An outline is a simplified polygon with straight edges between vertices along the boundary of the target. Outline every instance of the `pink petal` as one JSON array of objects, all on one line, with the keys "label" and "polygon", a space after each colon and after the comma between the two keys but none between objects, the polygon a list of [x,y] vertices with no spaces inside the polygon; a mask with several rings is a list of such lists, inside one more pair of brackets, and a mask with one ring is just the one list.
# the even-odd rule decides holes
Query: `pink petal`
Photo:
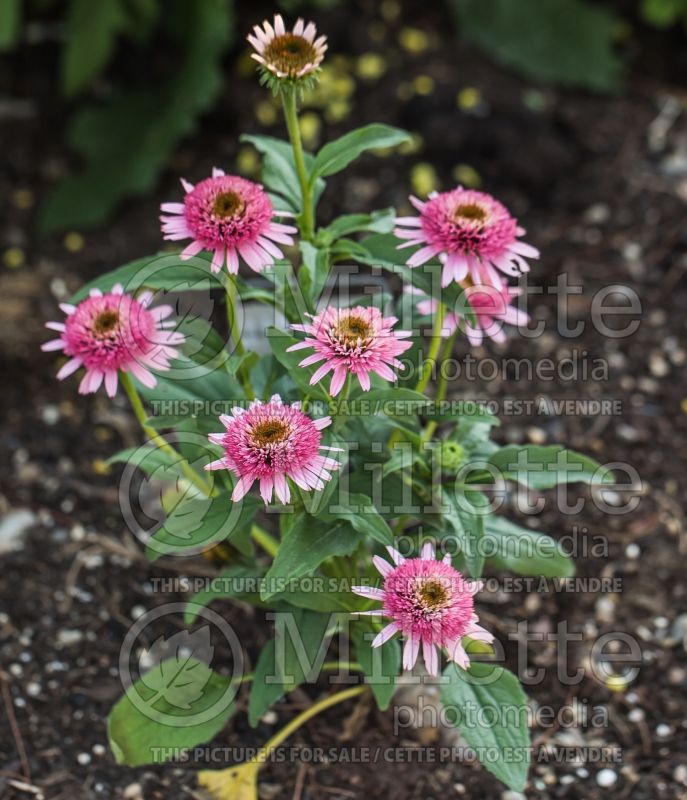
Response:
[{"label": "pink petal", "polygon": [[371,643],[371,647],[379,647],[391,638],[394,634],[400,630],[396,623],[392,622],[385,626],[374,638]]}]

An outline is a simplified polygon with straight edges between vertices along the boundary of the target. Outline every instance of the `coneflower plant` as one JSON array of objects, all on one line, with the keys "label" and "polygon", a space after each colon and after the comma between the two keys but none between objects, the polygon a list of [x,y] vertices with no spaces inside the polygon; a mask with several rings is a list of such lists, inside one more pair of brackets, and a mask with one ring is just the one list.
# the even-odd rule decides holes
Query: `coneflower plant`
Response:
[{"label": "coneflower plant", "polygon": [[[589,457],[557,446],[500,446],[490,437],[499,420],[478,404],[465,404],[451,390],[445,367],[457,347],[504,341],[529,323],[517,281],[539,255],[512,212],[489,194],[459,187],[423,198],[412,197],[405,209],[367,210],[324,221],[316,213],[329,176],[343,172],[356,158],[387,152],[411,140],[409,132],[377,123],[350,131],[311,154],[302,148],[299,103],[325,69],[326,38],[300,19],[289,30],[279,14],[247,36],[262,80],[282,100],[287,138],[246,135],[264,159],[261,184],[219,168],[181,180],[183,192],[161,205],[163,252],[125,264],[93,281],[62,306],[66,319],[46,325],[58,335],[42,348],[57,354],[60,380],[79,372],[82,395],[103,388],[112,397],[121,384],[143,429],[145,445],[112,456],[164,481],[164,521],[146,534],[150,558],[194,555],[209,577],[221,578],[188,599],[188,623],[209,606],[219,616],[234,603],[257,608],[251,626],[262,633],[241,643],[255,671],[229,679],[230,665],[215,651],[213,666],[181,647],[161,660],[145,663],[109,716],[109,738],[118,761],[131,765],[151,763],[210,741],[246,703],[212,703],[220,687],[244,694],[252,727],[278,700],[300,686],[312,696],[312,704],[272,737],[254,759],[199,773],[199,783],[219,798],[256,798],[258,771],[273,750],[302,723],[332,706],[370,692],[380,709],[388,709],[400,682],[438,683],[443,704],[484,766],[516,792],[526,786],[530,743],[525,716],[502,712],[527,706],[518,677],[506,668],[493,619],[481,606],[484,569],[555,578],[571,576],[575,566],[553,537],[506,520],[496,502],[511,481],[532,491],[570,482],[609,483],[608,471]],[[227,314],[190,319],[171,299],[176,291],[203,292]],[[355,270],[376,280],[374,291],[341,290],[341,277]],[[482,726],[460,710],[474,701],[489,711]],[[265,308],[274,324],[264,326]]]}]

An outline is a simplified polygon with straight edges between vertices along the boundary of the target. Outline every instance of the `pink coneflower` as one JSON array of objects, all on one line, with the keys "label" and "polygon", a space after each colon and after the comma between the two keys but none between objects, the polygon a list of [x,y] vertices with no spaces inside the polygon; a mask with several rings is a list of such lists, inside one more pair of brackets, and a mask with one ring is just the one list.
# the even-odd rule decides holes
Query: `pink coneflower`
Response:
[{"label": "pink coneflower", "polygon": [[407,240],[400,248],[422,245],[406,262],[409,267],[418,267],[436,256],[443,262],[442,286],[447,286],[453,281],[463,281],[469,274],[474,284],[490,283],[500,288],[499,270],[514,277],[530,270],[525,258],[539,258],[539,252],[534,247],[518,240],[525,232],[502,204],[486,193],[459,187],[452,191],[432,194],[425,203],[411,195],[410,201],[420,213],[419,217],[397,217],[395,236]]},{"label": "pink coneflower", "polygon": [[274,491],[278,499],[285,504],[290,500],[289,478],[303,490],[321,490],[331,478],[330,471],[340,469],[337,460],[320,455],[320,450],[339,450],[321,444],[321,430],[331,424],[330,416],[313,420],[301,411],[298,404],[284,405],[279,395],[274,395],[267,404],[255,399],[248,409],[235,407],[230,415],[223,415],[219,418],[226,430],[209,436],[209,441],[224,448],[224,456],[206,466],[206,470],[229,469],[239,478],[233,491],[232,500],[238,501],[247,493],[255,481],[259,479],[261,496],[266,503],[270,502]]},{"label": "pink coneflower", "polygon": [[79,393],[84,394],[95,392],[104,380],[107,395],[114,396],[118,386],[118,371],[129,372],[147,387],[155,386],[156,379],[149,369],[169,370],[169,359],[176,355],[175,346],[183,343],[185,337],[181,333],[167,330],[175,325],[174,321],[164,321],[174,310],[168,305],[149,308],[153,298],[152,292],[145,292],[136,299],[124,293],[121,285],[116,284],[111,292],[103,294],[99,289],[91,289],[89,296],[76,306],[64,303],[59,306],[68,315],[64,323],[48,322],[45,327],[60,332],[60,337],[42,345],[44,351],[62,350],[71,359],[58,371],[57,378],[62,380],[83,366],[87,372],[79,385]]},{"label": "pink coneflower", "polygon": [[228,175],[214,167],[212,177],[203,180],[195,186],[182,179],[182,185],[186,192],[184,203],[170,202],[161,204],[163,238],[170,240],[194,239],[180,254],[181,260],[187,260],[204,250],[213,251],[211,267],[213,272],[219,272],[226,261],[229,274],[238,274],[240,256],[256,273],[273,264],[275,258],[283,258],[283,253],[275,243],[293,244],[292,234],[298,232],[295,227],[272,221],[274,216],[292,216],[289,212],[276,212],[269,197],[260,185],[238,176]]},{"label": "pink coneflower", "polygon": [[469,665],[469,658],[462,644],[463,637],[490,643],[495,637],[479,625],[474,609],[473,596],[482,588],[482,581],[469,581],[452,567],[450,554],[445,555],[442,561],[436,561],[433,544],[428,543],[423,546],[420,558],[405,559],[395,548],[388,547],[394,566],[378,556],[373,557],[374,564],[384,578],[383,589],[364,586],[351,587],[354,592],[364,597],[381,601],[383,605],[382,609],[359,613],[385,616],[392,619],[372,641],[372,647],[379,647],[397,632],[406,638],[403,654],[403,668],[409,670],[414,666],[422,642],[424,661],[429,675],[439,675],[439,650],[446,649],[449,658],[466,670]]},{"label": "pink coneflower", "polygon": [[330,307],[317,316],[310,315],[313,323],[292,325],[293,329],[304,332],[309,335],[304,341],[289,347],[287,352],[311,347],[316,351],[299,363],[303,367],[325,360],[312,376],[309,384],[314,385],[329,372],[333,371],[329,394],[336,396],[341,390],[349,373],[355,375],[364,391],[370,390],[370,373],[375,373],[387,381],[395,381],[395,375],[390,367],[403,368],[396,357],[410,348],[412,343],[401,340],[411,335],[410,331],[391,331],[397,321],[397,317],[384,317],[378,309],[373,307],[356,306],[342,309]]},{"label": "pink coneflower", "polygon": [[262,26],[254,25],[253,34],[248,34],[247,39],[256,52],[251,55],[262,67],[278,78],[296,80],[301,79],[315,72],[323,60],[327,47],[325,36],[316,37],[316,26],[311,22],[306,25],[303,20],[299,18],[291,31],[287,31],[281,15],[275,14],[273,25],[265,19]]},{"label": "pink coneflower", "polygon": [[[476,325],[474,326],[461,314],[454,311],[447,312],[443,320],[442,335],[445,338],[454,333],[459,324],[466,335],[471,345],[478,346],[482,344],[485,336],[498,343],[506,342],[506,335],[503,329],[504,324],[519,326],[526,326],[530,316],[513,305],[514,300],[523,293],[518,287],[510,287],[502,279],[500,289],[490,285],[475,286],[469,285],[470,279],[462,282],[465,296],[474,313]],[[439,305],[436,299],[426,297],[415,304],[419,314],[433,315]]]}]

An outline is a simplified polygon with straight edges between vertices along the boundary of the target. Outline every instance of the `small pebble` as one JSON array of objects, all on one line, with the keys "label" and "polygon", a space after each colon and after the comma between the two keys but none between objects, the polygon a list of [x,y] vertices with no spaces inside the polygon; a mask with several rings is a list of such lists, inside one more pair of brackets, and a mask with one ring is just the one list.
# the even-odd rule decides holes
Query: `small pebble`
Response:
[{"label": "small pebble", "polygon": [[670,367],[668,362],[660,353],[651,353],[649,359],[649,367],[651,374],[655,377],[664,377],[668,375],[670,371]]},{"label": "small pebble", "polygon": [[610,623],[614,621],[615,617],[616,605],[612,598],[607,596],[603,596],[598,599],[595,605],[596,619],[603,623]]},{"label": "small pebble", "polygon": [[589,223],[594,224],[601,224],[608,221],[611,215],[611,211],[608,205],[601,203],[595,203],[584,211],[584,220]]},{"label": "small pebble", "polygon": [[92,750],[93,754],[97,756],[103,756],[106,752],[106,748],[101,744],[97,744],[93,745]]},{"label": "small pebble", "polygon": [[75,524],[70,531],[70,536],[73,541],[82,541],[85,537],[86,534],[85,529],[81,524]]},{"label": "small pebble", "polygon": [[687,671],[680,667],[671,667],[668,672],[668,682],[672,685],[680,685],[684,683],[687,679]]},{"label": "small pebble", "polygon": [[141,605],[135,605],[131,610],[131,615],[132,619],[136,620],[143,616],[146,612],[146,608]]},{"label": "small pebble", "polygon": [[37,522],[37,517],[33,512],[26,509],[17,509],[6,514],[0,523],[0,553],[8,553],[22,549],[24,537],[28,529]]},{"label": "small pebble", "polygon": [[544,444],[547,440],[547,435],[546,431],[538,427],[529,426],[526,431],[528,438],[531,443],[540,445]]},{"label": "small pebble", "polygon": [[79,764],[84,766],[90,764],[91,760],[90,754],[84,752],[77,755],[77,761]]},{"label": "small pebble", "polygon": [[56,643],[59,647],[65,647],[70,646],[79,642],[84,638],[82,632],[76,629],[63,629],[57,632]]},{"label": "small pebble", "polygon": [[670,726],[664,723],[660,723],[655,730],[657,736],[661,738],[666,738],[671,735],[671,730]]},{"label": "small pebble", "polygon": [[675,769],[673,773],[673,777],[676,782],[687,786],[687,766],[680,764]]},{"label": "small pebble", "polygon": [[41,414],[42,421],[47,425],[52,426],[58,422],[60,418],[60,413],[58,407],[53,405],[47,405],[43,407]]},{"label": "small pebble", "polygon": [[140,783],[133,783],[124,788],[123,797],[127,800],[138,800],[143,798],[143,792],[142,787]]},{"label": "small pebble", "polygon": [[618,776],[614,770],[606,768],[601,770],[596,777],[596,781],[599,786],[603,788],[608,788],[614,785],[617,781]]},{"label": "small pebble", "polygon": [[43,689],[40,684],[36,682],[29,682],[26,687],[26,693],[31,697],[38,697]]},{"label": "small pebble", "polygon": [[629,712],[628,717],[629,721],[636,723],[643,721],[645,719],[645,715],[644,711],[640,708],[634,708]]},{"label": "small pebble", "polygon": [[627,558],[634,560],[638,559],[641,554],[641,549],[636,543],[632,543],[627,546],[625,552]]}]

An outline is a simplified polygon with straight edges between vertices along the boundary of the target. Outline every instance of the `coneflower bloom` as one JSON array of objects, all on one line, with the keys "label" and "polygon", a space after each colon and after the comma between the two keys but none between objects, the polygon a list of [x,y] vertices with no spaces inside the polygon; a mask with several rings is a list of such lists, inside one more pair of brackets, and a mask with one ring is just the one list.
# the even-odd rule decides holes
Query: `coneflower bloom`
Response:
[{"label": "coneflower bloom", "polygon": [[395,235],[407,241],[398,248],[422,245],[407,261],[408,267],[418,267],[436,256],[443,264],[441,286],[447,286],[453,281],[462,281],[469,275],[474,284],[489,283],[500,289],[499,271],[515,277],[530,270],[525,258],[538,258],[540,252],[530,245],[518,240],[525,232],[502,204],[488,194],[459,187],[451,191],[431,194],[425,203],[412,195],[409,200],[420,213],[420,217],[397,217]]},{"label": "coneflower bloom", "polygon": [[306,25],[303,19],[299,18],[291,31],[287,31],[282,16],[276,13],[273,25],[265,19],[262,26],[254,25],[253,34],[248,34],[247,39],[256,52],[250,56],[257,61],[263,69],[280,79],[299,80],[311,75],[318,69],[324,58],[327,47],[325,36],[316,37],[317,33],[315,24],[310,22]]},{"label": "coneflower bloom", "polygon": [[329,307],[320,314],[311,317],[312,323],[291,325],[293,329],[306,333],[308,338],[286,349],[292,351],[311,347],[315,352],[300,362],[300,366],[305,367],[324,360],[323,364],[315,371],[310,381],[311,386],[320,381],[324,376],[333,371],[330,389],[331,396],[336,396],[341,390],[349,373],[357,377],[363,391],[370,390],[370,373],[374,373],[388,381],[395,381],[395,375],[391,367],[398,368],[404,367],[396,358],[410,347],[412,343],[403,340],[411,335],[410,331],[392,331],[393,327],[398,320],[394,317],[384,317],[376,307],[357,306],[352,308]]},{"label": "coneflower bloom", "polygon": [[[455,311],[448,311],[444,317],[441,335],[445,338],[453,334],[459,325],[472,346],[478,346],[482,344],[485,336],[498,343],[504,343],[507,337],[502,325],[526,326],[530,316],[513,305],[516,298],[522,294],[522,290],[517,287],[511,287],[501,279],[501,287],[497,288],[491,285],[472,285],[469,278],[460,283],[464,288],[464,295],[474,314],[476,326],[460,313]],[[437,299],[424,297],[416,305],[418,312],[424,315],[433,315],[438,307]],[[412,294],[423,294],[411,289]]]},{"label": "coneflower bloom", "polygon": [[232,500],[238,501],[247,493],[255,481],[259,481],[260,493],[265,503],[270,503],[274,492],[283,505],[290,501],[289,478],[303,490],[321,490],[332,477],[330,472],[339,469],[339,463],[334,459],[320,454],[321,450],[337,451],[338,448],[321,445],[321,431],[332,423],[330,416],[313,420],[300,410],[300,404],[284,405],[279,395],[274,395],[267,404],[255,399],[248,409],[234,407],[231,414],[218,417],[226,430],[208,435],[209,441],[223,448],[225,455],[205,466],[206,470],[228,469],[239,479],[232,493]]},{"label": "coneflower bloom", "polygon": [[447,553],[441,561],[436,561],[433,544],[427,543],[423,547],[419,558],[406,559],[394,548],[387,546],[393,565],[377,555],[373,557],[374,564],[383,577],[383,587],[356,586],[351,589],[363,597],[381,601],[383,605],[381,609],[357,613],[386,616],[391,620],[372,641],[372,647],[379,647],[398,632],[405,638],[403,653],[403,668],[409,671],[415,665],[421,644],[427,672],[432,675],[439,675],[439,651],[446,650],[449,658],[464,669],[469,667],[469,658],[462,643],[464,637],[489,643],[493,641],[493,635],[480,626],[474,608],[474,596],[482,587],[482,581],[472,581],[465,578],[451,566],[451,557]]},{"label": "coneflower bloom", "polygon": [[162,231],[166,240],[194,240],[180,253],[181,260],[188,260],[205,249],[213,253],[211,268],[214,273],[220,271],[225,263],[230,274],[238,274],[240,256],[254,271],[259,272],[274,263],[275,258],[283,258],[283,252],[274,242],[287,245],[293,244],[292,234],[298,232],[295,227],[272,221],[275,216],[292,216],[290,212],[275,211],[272,202],[262,186],[239,176],[227,175],[220,169],[214,168],[211,176],[194,185],[183,179],[181,183],[186,193],[183,203],[167,202],[161,205]]},{"label": "coneflower bloom", "polygon": [[88,297],[76,306],[65,303],[59,305],[67,316],[64,323],[50,322],[45,326],[60,333],[60,337],[41,345],[44,351],[62,350],[71,359],[57,372],[57,378],[62,380],[83,366],[86,372],[79,386],[79,394],[94,393],[104,381],[106,392],[111,397],[115,395],[118,383],[118,371],[130,373],[147,387],[155,386],[157,380],[150,369],[163,371],[169,369],[169,359],[176,355],[176,346],[184,342],[184,335],[167,329],[177,324],[172,320],[164,321],[174,311],[168,304],[149,309],[153,294],[146,291],[137,298],[124,293],[121,285],[117,283],[108,294],[92,288]]}]

